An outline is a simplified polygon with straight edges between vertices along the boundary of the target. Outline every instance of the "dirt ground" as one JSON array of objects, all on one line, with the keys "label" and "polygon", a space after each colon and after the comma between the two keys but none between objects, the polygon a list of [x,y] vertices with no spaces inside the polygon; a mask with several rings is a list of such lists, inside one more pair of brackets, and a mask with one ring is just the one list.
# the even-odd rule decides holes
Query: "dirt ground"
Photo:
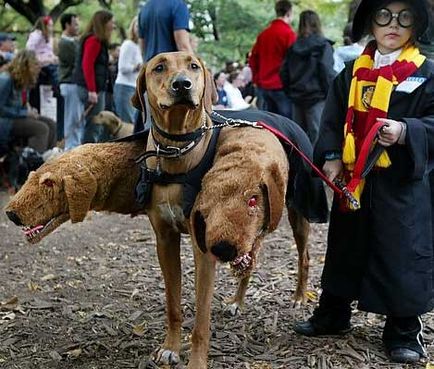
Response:
[{"label": "dirt ground", "polygon": [[[28,245],[20,229],[7,220],[1,211],[0,219],[0,369],[46,369],[50,368],[75,369],[109,369],[146,368],[146,361],[150,354],[163,340],[165,322],[164,303],[164,288],[158,265],[154,244],[154,237],[146,217],[130,218],[126,216],[93,213],[85,222],[75,225],[66,223],[36,246]],[[225,265],[221,265],[218,271],[215,296],[212,308],[212,333],[209,367],[216,369],[244,369],[355,368],[360,369],[383,368],[416,368],[431,367],[426,363],[410,366],[389,364],[382,349],[381,338],[382,317],[355,311],[353,316],[354,330],[344,338],[304,338],[292,333],[291,326],[295,320],[308,317],[315,306],[325,249],[326,225],[314,225],[310,242],[311,256],[311,269],[309,291],[313,301],[301,309],[294,309],[291,300],[296,280],[297,253],[287,220],[283,219],[278,230],[268,236],[262,250],[259,264],[248,290],[246,308],[240,317],[227,317],[224,311],[224,301],[235,289],[236,282]],[[184,345],[182,355],[184,363],[188,361],[190,336],[194,315],[193,267],[191,247],[187,237],[183,237],[183,307],[185,319],[183,326]],[[424,334],[430,355],[434,358],[434,314],[427,314],[424,319],[426,326]],[[0,192],[0,210],[9,198],[6,192]]]}]

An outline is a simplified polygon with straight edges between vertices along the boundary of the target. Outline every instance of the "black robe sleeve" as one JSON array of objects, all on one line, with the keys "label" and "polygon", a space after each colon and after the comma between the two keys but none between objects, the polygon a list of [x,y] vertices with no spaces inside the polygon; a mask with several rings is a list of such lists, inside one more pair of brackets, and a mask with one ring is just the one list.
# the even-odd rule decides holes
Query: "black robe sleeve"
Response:
[{"label": "black robe sleeve", "polygon": [[326,101],[321,120],[319,138],[316,145],[314,153],[314,160],[317,166],[321,169],[324,164],[326,154],[334,152],[342,153],[343,133],[348,101],[349,86],[352,67],[348,67],[337,76],[328,92]]},{"label": "black robe sleeve", "polygon": [[425,92],[421,94],[417,104],[420,110],[420,117],[412,118],[403,118],[402,120],[407,124],[406,145],[413,163],[413,170],[410,174],[412,179],[420,179],[428,172],[434,170],[434,63],[427,62],[427,67],[431,68],[431,76],[426,83],[426,86],[421,86]]}]

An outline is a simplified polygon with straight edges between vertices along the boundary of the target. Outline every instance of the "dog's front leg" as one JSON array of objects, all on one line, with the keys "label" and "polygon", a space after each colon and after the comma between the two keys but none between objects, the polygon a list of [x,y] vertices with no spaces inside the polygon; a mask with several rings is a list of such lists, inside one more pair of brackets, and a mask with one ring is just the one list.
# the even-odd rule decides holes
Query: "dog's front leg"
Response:
[{"label": "dog's front leg", "polygon": [[207,369],[207,364],[210,334],[210,325],[211,305],[214,289],[216,262],[211,256],[209,252],[204,254],[196,248],[194,248],[195,266],[196,305],[195,323],[192,335],[192,344],[190,362],[189,360],[188,369]]},{"label": "dog's front leg", "polygon": [[225,302],[227,305],[224,310],[232,316],[236,316],[236,315],[240,314],[244,306],[244,302],[247,289],[251,276],[249,272],[249,274],[240,278],[239,278],[237,291],[236,291],[235,295],[225,300]]},{"label": "dog's front leg", "polygon": [[152,359],[156,364],[165,365],[174,365],[180,362],[179,354],[181,342],[181,326],[182,322],[181,299],[181,275],[180,252],[180,234],[167,227],[160,227],[156,230],[157,244],[157,250],[160,266],[162,271],[165,284],[166,305],[167,319],[167,332],[165,340],[162,346],[154,352]]}]

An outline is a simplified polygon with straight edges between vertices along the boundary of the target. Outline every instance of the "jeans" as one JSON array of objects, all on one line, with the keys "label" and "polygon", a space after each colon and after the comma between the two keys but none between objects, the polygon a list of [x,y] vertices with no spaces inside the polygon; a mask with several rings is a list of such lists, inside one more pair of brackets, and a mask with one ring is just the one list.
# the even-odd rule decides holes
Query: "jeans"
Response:
[{"label": "jeans", "polygon": [[81,120],[84,109],[82,102],[78,96],[77,85],[75,84],[64,83],[60,85],[60,91],[64,101],[64,128],[65,150],[69,150],[80,145],[81,141],[81,133],[84,122]]},{"label": "jeans", "polygon": [[320,123],[322,112],[325,105],[325,101],[321,101],[309,106],[305,106],[299,105],[294,103],[293,108],[293,119],[307,134],[314,147],[318,139]]},{"label": "jeans", "polygon": [[292,118],[292,104],[290,100],[286,95],[283,90],[271,90],[261,89],[261,91],[265,104],[267,111],[275,113],[286,117],[290,119]]},{"label": "jeans", "polygon": [[135,89],[134,87],[121,84],[114,84],[114,100],[115,112],[124,122],[131,123],[135,122],[136,116],[138,114],[138,110],[133,107],[131,103],[131,97],[135,94]]},{"label": "jeans", "polygon": [[[110,135],[105,125],[99,124],[94,124],[92,121],[94,116],[103,110],[105,105],[105,91],[99,91],[98,94],[98,101],[91,109],[88,113],[85,119],[85,123],[82,129],[81,143],[91,143],[104,142],[110,140]],[[78,96],[82,103],[85,108],[89,105],[88,100],[88,90],[82,86],[78,86]]]}]

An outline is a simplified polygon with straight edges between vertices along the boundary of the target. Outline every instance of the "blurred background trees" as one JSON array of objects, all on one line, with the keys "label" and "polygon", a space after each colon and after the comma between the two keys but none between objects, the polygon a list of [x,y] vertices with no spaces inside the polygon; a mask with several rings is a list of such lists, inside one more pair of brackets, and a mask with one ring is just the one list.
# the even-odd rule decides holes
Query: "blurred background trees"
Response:
[{"label": "blurred background trees", "polygon": [[[198,39],[199,43],[198,52],[210,65],[220,65],[227,60],[238,60],[244,62],[246,53],[251,49],[257,35],[274,17],[274,0],[186,0],[189,5],[192,18],[192,32]],[[49,14],[56,21],[64,11],[70,11],[79,14],[82,26],[86,23],[97,9],[105,8],[114,12],[119,31],[116,36],[120,42],[124,36],[124,32],[133,16],[136,15],[143,1],[137,0],[126,0],[120,1],[104,0],[0,0],[0,31],[15,32],[21,45],[38,16]],[[351,13],[350,9],[354,9],[359,0],[293,0],[294,8],[294,15],[293,28],[297,28],[298,16],[301,11],[307,9],[314,9],[320,14],[326,36],[338,44],[342,43],[342,31]],[[60,32],[60,22],[55,22],[56,30]],[[434,0],[428,0],[433,4]]]}]

